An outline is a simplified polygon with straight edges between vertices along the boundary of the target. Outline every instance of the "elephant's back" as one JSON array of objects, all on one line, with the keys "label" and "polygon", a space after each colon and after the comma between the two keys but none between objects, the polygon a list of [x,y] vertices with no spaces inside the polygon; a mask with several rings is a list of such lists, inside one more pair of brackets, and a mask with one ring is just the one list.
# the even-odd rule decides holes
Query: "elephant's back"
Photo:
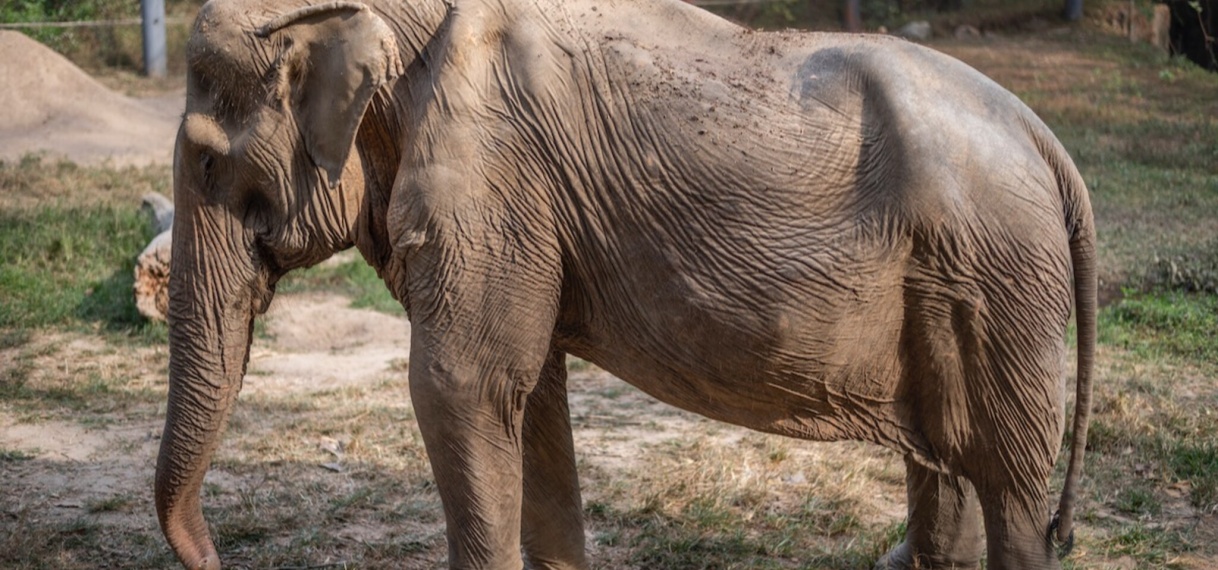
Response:
[{"label": "elephant's back", "polygon": [[858,50],[852,72],[859,76],[862,117],[862,141],[859,163],[859,190],[873,199],[886,215],[896,212],[915,229],[951,231],[951,226],[981,225],[1006,229],[998,232],[1032,237],[1049,232],[1054,240],[1064,237],[1063,198],[1054,164],[1046,157],[1042,142],[1054,138],[1042,121],[1014,95],[973,68],[946,55],[905,41],[866,42]]}]

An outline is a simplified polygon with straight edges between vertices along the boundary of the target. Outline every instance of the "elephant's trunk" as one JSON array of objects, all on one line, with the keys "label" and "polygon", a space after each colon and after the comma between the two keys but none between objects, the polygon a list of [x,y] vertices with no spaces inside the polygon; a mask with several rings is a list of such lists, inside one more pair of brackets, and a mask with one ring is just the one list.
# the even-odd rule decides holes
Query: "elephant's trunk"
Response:
[{"label": "elephant's trunk", "polygon": [[223,211],[210,218],[205,210],[191,209],[190,215],[180,216],[174,228],[170,282],[169,323],[170,359],[167,415],[158,458],[155,485],[156,506],[161,527],[171,547],[187,569],[219,570],[220,562],[201,511],[200,494],[203,480],[241,385],[247,363],[254,315],[267,305],[271,296],[236,223],[215,222],[227,217]]}]

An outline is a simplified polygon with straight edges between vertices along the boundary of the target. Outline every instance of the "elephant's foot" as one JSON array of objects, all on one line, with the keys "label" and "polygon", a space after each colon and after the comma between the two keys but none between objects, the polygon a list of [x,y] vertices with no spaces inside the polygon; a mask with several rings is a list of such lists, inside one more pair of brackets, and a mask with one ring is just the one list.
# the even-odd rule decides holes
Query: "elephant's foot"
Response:
[{"label": "elephant's foot", "polygon": [[940,557],[915,552],[908,542],[902,542],[880,558],[874,566],[874,570],[975,570],[979,568],[979,564],[963,564],[944,560]]}]

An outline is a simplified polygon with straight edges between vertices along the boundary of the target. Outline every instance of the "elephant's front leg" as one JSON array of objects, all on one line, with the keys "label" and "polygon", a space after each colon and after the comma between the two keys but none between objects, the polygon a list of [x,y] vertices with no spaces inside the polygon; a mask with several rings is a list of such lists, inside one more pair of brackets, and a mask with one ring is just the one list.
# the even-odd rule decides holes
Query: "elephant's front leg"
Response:
[{"label": "elephant's front leg", "polygon": [[555,350],[550,353],[537,385],[528,399],[525,411],[524,436],[524,491],[522,540],[526,557],[531,568],[537,570],[581,570],[587,568],[580,492],[572,439],[566,386],[567,376],[565,353]]},{"label": "elephant's front leg", "polygon": [[520,570],[523,566],[521,550],[526,407],[551,353],[551,340],[556,320],[560,282],[557,255],[543,256],[540,248],[525,252],[514,251],[493,235],[484,235],[472,244],[453,240],[457,251],[423,249],[407,260],[409,301],[412,323],[410,388],[413,404],[445,512],[450,568],[466,570]]},{"label": "elephant's front leg", "polygon": [[419,425],[445,512],[450,568],[466,570],[521,570],[520,546],[522,487],[522,451],[521,438],[524,400],[536,374],[490,366],[469,359],[466,355],[436,354],[424,351],[412,351],[410,367],[410,391]]}]

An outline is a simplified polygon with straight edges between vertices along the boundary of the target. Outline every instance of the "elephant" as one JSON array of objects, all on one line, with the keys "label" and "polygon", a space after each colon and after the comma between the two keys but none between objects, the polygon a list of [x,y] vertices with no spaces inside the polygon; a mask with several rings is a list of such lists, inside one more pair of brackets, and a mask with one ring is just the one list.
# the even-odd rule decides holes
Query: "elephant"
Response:
[{"label": "elephant", "polygon": [[[905,539],[876,563],[879,568],[977,568],[985,555],[989,569],[1057,569],[1060,545],[1071,537],[1087,424],[1096,327],[1095,225],[1086,186],[1065,149],[1028,107],[982,74],[938,52],[889,36],[752,31],[680,1],[507,0],[210,0],[197,16],[187,47],[187,105],[175,144],[168,403],[155,476],[155,505],[166,540],[186,568],[218,569],[220,560],[201,510],[200,487],[242,384],[255,317],[266,310],[281,276],[353,245],[376,271],[411,320],[408,387],[445,516],[449,567],[464,569],[588,569],[564,361],[576,355],[679,408],[758,431],[817,441],[860,440],[896,450],[905,459],[909,510]],[[1066,340],[1072,313],[1077,327],[1077,382],[1069,464],[1057,516],[1050,521],[1050,477],[1067,428]]]}]

